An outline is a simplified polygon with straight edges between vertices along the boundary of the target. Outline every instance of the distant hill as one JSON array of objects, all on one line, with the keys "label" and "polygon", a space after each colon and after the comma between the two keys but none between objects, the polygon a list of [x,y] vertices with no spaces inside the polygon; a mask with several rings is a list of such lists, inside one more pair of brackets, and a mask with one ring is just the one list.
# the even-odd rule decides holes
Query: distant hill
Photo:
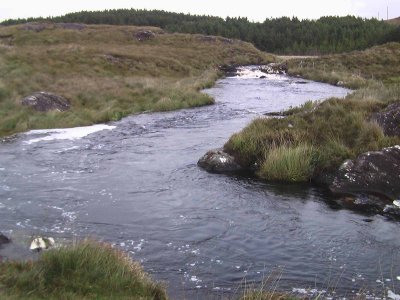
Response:
[{"label": "distant hill", "polygon": [[149,26],[159,27],[168,32],[191,33],[219,36],[241,40],[253,43],[259,50],[280,54],[312,55],[319,54],[339,53],[365,49],[372,46],[394,41],[400,43],[400,27],[392,24],[374,19],[365,19],[353,16],[339,17],[323,17],[317,20],[300,20],[295,17],[291,18],[285,17],[273,19],[267,19],[263,22],[252,22],[245,18],[228,18],[224,19],[219,17],[193,15],[155,10],[116,9],[101,11],[85,11],[67,14],[63,16],[43,19],[35,18],[12,20],[6,20],[0,24],[7,25],[12,25],[29,22],[81,23],[90,24]]},{"label": "distant hill", "polygon": [[387,20],[388,23],[396,25],[400,25],[400,17],[398,17],[393,19]]}]

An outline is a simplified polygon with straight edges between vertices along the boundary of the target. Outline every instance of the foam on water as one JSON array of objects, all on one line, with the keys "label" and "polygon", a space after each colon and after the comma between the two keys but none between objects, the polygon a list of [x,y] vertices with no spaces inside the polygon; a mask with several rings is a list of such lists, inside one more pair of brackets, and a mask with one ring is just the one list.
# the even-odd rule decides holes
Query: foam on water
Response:
[{"label": "foam on water", "polygon": [[396,300],[400,300],[400,296],[399,294],[395,294],[393,291],[389,290],[388,293],[388,298],[391,299]]},{"label": "foam on water", "polygon": [[239,67],[237,70],[237,74],[236,78],[241,79],[254,79],[263,77],[264,78],[278,80],[288,80],[288,77],[276,74],[268,74],[264,72],[263,73],[259,67],[246,66],[244,67]]},{"label": "foam on water", "polygon": [[70,128],[58,129],[34,130],[25,133],[25,135],[47,135],[40,137],[31,139],[24,142],[27,144],[31,144],[43,141],[60,140],[71,140],[80,139],[88,135],[99,131],[106,130],[112,130],[117,127],[104,124],[97,124],[97,125],[81,127]]}]

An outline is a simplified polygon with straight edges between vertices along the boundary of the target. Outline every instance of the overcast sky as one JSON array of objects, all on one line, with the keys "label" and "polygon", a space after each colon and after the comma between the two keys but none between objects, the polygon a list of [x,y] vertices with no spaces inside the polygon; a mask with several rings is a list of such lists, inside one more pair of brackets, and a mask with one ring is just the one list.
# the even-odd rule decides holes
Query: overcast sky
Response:
[{"label": "overcast sky", "polygon": [[267,18],[284,16],[313,19],[329,15],[341,16],[348,15],[354,15],[368,18],[375,17],[386,18],[387,7],[389,7],[389,18],[400,17],[400,0],[255,0],[239,1],[231,0],[227,1],[223,0],[114,0],[58,0],[0,0],[0,21],[11,18],[42,17],[61,15],[70,12],[74,12],[84,10],[101,10],[113,8],[159,9],[169,11],[220,16],[223,17],[229,16],[236,17],[238,16],[247,17],[251,20],[258,21],[262,21]]}]

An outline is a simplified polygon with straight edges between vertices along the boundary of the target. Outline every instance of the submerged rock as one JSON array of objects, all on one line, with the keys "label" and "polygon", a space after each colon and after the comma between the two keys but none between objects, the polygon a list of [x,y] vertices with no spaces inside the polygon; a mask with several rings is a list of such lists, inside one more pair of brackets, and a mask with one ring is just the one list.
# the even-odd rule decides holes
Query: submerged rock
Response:
[{"label": "submerged rock", "polygon": [[198,162],[198,166],[204,169],[209,172],[214,173],[229,173],[243,171],[243,168],[235,161],[234,157],[227,153],[222,150],[224,149],[215,149],[207,152]]},{"label": "submerged rock", "polygon": [[388,106],[388,107],[381,111],[373,115],[372,118],[374,120],[381,126],[383,130],[385,135],[392,136],[400,136],[400,102],[396,102]]},{"label": "submerged rock", "polygon": [[386,148],[381,151],[369,152],[361,154],[354,160],[348,160],[343,163],[330,186],[330,190],[335,193],[354,194],[362,192],[381,195],[393,200],[400,198],[400,146],[396,146]]},{"label": "submerged rock", "polygon": [[26,97],[21,100],[21,104],[27,106],[31,107],[37,111],[44,112],[50,111],[52,110],[65,111],[69,110],[71,106],[69,100],[60,96],[51,93],[45,92],[38,92]]}]

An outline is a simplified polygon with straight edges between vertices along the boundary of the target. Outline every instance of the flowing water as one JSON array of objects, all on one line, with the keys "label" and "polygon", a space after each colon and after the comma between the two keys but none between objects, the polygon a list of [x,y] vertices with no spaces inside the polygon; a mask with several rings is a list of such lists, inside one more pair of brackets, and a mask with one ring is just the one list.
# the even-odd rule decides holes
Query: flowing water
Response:
[{"label": "flowing water", "polygon": [[[352,297],[361,289],[368,294],[382,296],[385,289],[400,290],[400,235],[400,224],[388,220],[381,216],[367,216],[357,212],[339,208],[325,190],[309,186],[268,184],[246,177],[210,174],[197,167],[197,160],[209,149],[222,146],[229,136],[263,113],[277,111],[301,104],[308,100],[325,99],[332,96],[344,97],[349,90],[309,81],[305,83],[286,76],[271,75],[264,79],[256,78],[257,74],[248,70],[241,77],[220,79],[214,88],[204,91],[217,99],[214,106],[164,113],[155,113],[135,115],[114,123],[83,128],[35,131],[20,135],[14,140],[0,144],[0,230],[14,238],[15,243],[23,244],[33,235],[51,236],[57,240],[90,237],[109,242],[126,251],[157,279],[166,281],[171,299],[193,298],[204,299],[236,297],[245,282],[259,283],[267,278],[277,284],[277,289],[302,293],[323,293],[328,297]],[[23,257],[27,253],[3,248],[0,254],[11,258],[15,256]]]}]

